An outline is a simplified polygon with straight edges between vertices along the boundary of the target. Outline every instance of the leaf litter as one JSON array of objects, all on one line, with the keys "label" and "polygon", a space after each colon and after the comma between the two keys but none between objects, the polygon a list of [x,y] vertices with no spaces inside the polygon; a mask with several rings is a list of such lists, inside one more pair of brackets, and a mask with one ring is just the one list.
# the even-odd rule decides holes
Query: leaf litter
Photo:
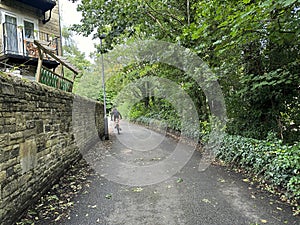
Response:
[{"label": "leaf litter", "polygon": [[[40,223],[45,224],[51,224],[58,221],[69,218],[69,214],[71,210],[75,203],[74,202],[75,197],[82,193],[86,195],[91,182],[88,178],[96,175],[95,171],[90,167],[83,158],[76,163],[70,167],[70,168],[58,181],[55,185],[38,200],[36,204],[31,207],[25,212],[23,216],[15,225],[36,225]],[[94,205],[90,208],[95,208],[98,207]]]}]

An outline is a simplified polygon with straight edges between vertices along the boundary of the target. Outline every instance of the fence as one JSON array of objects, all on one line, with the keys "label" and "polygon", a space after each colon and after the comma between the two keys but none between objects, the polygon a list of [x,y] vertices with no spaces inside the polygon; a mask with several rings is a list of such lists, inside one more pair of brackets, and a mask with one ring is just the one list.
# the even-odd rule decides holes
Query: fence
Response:
[{"label": "fence", "polygon": [[48,69],[44,67],[42,67],[41,72],[40,80],[39,82],[55,88],[57,88],[67,92],[72,92],[73,84],[73,82],[59,75]]}]

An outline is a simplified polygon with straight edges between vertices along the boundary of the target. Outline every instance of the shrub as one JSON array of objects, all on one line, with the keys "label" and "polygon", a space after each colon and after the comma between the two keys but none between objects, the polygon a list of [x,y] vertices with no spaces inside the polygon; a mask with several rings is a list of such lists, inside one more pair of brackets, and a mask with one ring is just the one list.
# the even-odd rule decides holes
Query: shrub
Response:
[{"label": "shrub", "polygon": [[269,135],[268,140],[260,140],[238,136],[226,135],[224,138],[222,145],[218,150],[217,157],[233,167],[238,167],[258,177],[262,180],[267,181],[272,187],[279,187],[284,191],[284,195],[294,202],[299,201],[300,197],[300,144],[299,142],[292,145],[283,144],[281,140],[275,139],[273,135]]}]

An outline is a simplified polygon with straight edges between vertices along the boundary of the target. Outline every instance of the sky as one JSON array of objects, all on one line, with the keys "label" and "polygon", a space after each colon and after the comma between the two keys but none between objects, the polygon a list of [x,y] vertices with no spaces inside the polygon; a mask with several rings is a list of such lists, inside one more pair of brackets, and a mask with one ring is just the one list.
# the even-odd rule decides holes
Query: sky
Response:
[{"label": "sky", "polygon": [[[66,0],[62,0],[61,2],[60,0],[60,8],[61,20],[62,26],[69,26],[73,24],[80,23],[81,15],[81,13],[76,11],[76,8],[78,3],[73,3],[70,1]],[[78,49],[82,52],[85,52],[85,55],[88,57],[90,53],[94,51],[94,42],[92,38],[76,35],[72,38],[77,44]]]}]

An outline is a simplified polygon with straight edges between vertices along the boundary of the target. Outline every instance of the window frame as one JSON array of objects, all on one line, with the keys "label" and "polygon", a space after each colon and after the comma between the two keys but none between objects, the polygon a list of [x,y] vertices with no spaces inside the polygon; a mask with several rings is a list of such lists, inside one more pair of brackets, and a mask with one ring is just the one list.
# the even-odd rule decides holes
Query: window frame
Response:
[{"label": "window frame", "polygon": [[[26,19],[24,19],[23,22],[24,29],[23,30],[24,39],[27,40],[31,40],[36,39],[36,35],[35,32],[36,34],[35,30],[35,26],[33,22]],[[27,38],[26,31],[26,27],[25,23],[29,23],[32,24],[32,36],[28,37]]]},{"label": "window frame", "polygon": [[[1,25],[6,22],[5,17],[6,15],[9,16],[16,18],[17,26],[17,30],[18,50],[18,54],[23,54],[25,53],[23,47],[24,44],[23,41],[32,41],[36,39],[38,40],[39,38],[39,34],[38,19],[30,17],[30,16],[23,15],[19,13],[9,11],[4,9],[0,9],[0,19]],[[33,37],[26,37],[25,28],[25,21],[29,23],[33,24]],[[1,33],[2,38],[2,42],[4,41],[4,37],[3,26],[1,29],[2,31],[2,35]]]}]

